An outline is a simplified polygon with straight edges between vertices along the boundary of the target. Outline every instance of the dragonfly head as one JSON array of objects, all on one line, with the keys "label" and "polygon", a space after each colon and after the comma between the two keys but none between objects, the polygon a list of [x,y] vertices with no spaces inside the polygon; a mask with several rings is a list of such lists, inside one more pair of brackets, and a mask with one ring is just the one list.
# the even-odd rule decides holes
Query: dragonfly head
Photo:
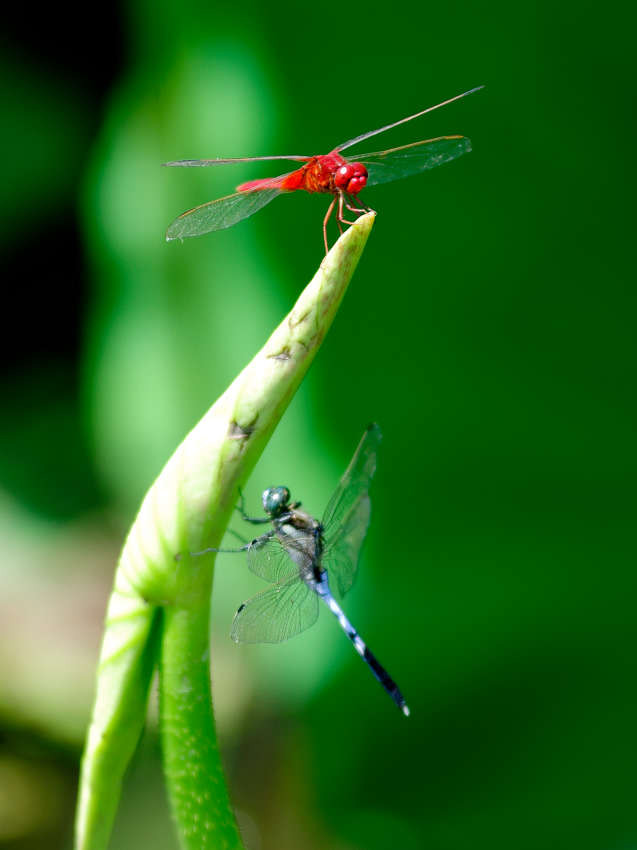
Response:
[{"label": "dragonfly head", "polygon": [[352,195],[357,195],[366,185],[368,174],[366,167],[361,163],[356,163],[348,162],[337,169],[334,178],[334,185],[338,188],[343,189],[348,193]]},{"label": "dragonfly head", "polygon": [[262,502],[265,512],[271,516],[275,517],[287,509],[290,498],[290,492],[287,487],[280,486],[267,488],[262,495]]}]

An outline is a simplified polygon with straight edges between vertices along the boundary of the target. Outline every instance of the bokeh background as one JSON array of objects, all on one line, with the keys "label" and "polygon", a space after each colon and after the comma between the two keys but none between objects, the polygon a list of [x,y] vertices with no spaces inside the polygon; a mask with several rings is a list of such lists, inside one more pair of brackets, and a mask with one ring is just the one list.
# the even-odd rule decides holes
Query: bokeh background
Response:
[{"label": "bokeh background", "polygon": [[[334,328],[248,484],[247,503],[255,513],[263,487],[282,482],[319,514],[368,421],[379,421],[385,436],[373,489],[373,519],[357,584],[346,603],[349,616],[399,683],[413,711],[408,721],[397,712],[326,612],[313,630],[283,646],[237,648],[228,637],[236,605],[261,587],[240,559],[218,559],[213,605],[212,673],[219,732],[231,790],[249,850],[421,850],[570,850],[630,850],[637,847],[635,764],[637,754],[635,444],[634,16],[628,5],[538,2],[318,6],[127,1],[77,13],[52,4],[3,11],[0,236],[3,258],[3,317],[0,410],[0,846],[14,850],[69,848],[79,758],[90,707],[102,619],[119,547],[144,493],[179,441],[266,339],[321,261],[324,199],[295,193],[230,230],[180,244],[163,242],[164,227],[183,210],[222,194],[267,169],[166,170],[159,163],[174,158],[327,152],[334,144],[483,83],[487,89],[375,141],[371,149],[459,131],[473,138],[473,154],[421,177],[370,190],[365,199],[379,211],[374,230]],[[111,847],[177,850],[162,786],[153,698],[147,732],[128,777]]]}]

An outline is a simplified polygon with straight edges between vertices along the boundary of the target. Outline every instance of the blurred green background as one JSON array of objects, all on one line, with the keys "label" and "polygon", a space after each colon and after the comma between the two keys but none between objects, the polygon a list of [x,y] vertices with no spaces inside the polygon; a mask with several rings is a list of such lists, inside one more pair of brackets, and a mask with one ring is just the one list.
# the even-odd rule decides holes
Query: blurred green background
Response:
[{"label": "blurred green background", "polygon": [[[484,83],[487,89],[372,142],[369,150],[447,133],[465,133],[473,140],[473,154],[420,177],[371,190],[364,197],[379,213],[368,247],[323,349],[249,482],[246,501],[255,513],[263,487],[282,482],[319,515],[368,421],[379,421],[385,436],[373,489],[373,519],[357,584],[344,607],[401,687],[413,712],[405,721],[369,674],[327,612],[313,630],[283,646],[238,648],[228,639],[233,612],[260,584],[240,559],[218,559],[213,606],[212,673],[219,732],[231,790],[249,850],[420,850],[565,850],[630,850],[637,847],[635,768],[637,733],[635,528],[636,428],[633,146],[635,124],[633,7],[574,3],[404,4],[299,8],[298,4],[128,3],[100,8],[98,25],[51,6],[7,11],[0,60],[3,125],[0,209],[4,291],[0,409],[0,846],[14,850],[69,848],[78,762],[90,707],[102,619],[119,547],[144,493],[178,442],[271,333],[321,261],[324,198],[299,194],[284,197],[238,227],[182,244],[163,242],[164,229],[177,214],[269,169],[165,170],[164,160],[197,157],[324,153],[341,141]],[[129,774],[111,847],[176,850],[161,779],[153,699],[149,728]]]}]

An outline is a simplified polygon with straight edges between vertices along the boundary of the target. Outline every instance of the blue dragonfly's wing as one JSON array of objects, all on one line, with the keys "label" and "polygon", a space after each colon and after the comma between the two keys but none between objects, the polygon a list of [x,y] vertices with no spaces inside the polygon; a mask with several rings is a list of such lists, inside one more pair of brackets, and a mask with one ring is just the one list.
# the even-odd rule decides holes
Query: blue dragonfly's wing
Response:
[{"label": "blue dragonfly's wing", "polygon": [[356,575],[360,550],[369,525],[371,510],[369,487],[376,468],[376,455],[382,436],[379,426],[373,423],[366,430],[325,511],[322,522],[325,545],[322,560],[332,584],[342,597],[351,587]]},{"label": "blue dragonfly's wing", "polygon": [[273,531],[271,536],[265,539],[259,538],[249,543],[246,550],[248,567],[254,573],[264,580],[275,583],[288,578],[294,569],[298,570]]},{"label": "blue dragonfly's wing", "polygon": [[296,570],[287,580],[278,583],[253,597],[241,605],[235,616],[230,637],[237,643],[279,643],[285,641],[312,626],[318,618],[319,600],[317,595],[299,576]]},{"label": "blue dragonfly's wing", "polygon": [[369,496],[365,494],[353,505],[348,515],[348,521],[341,527],[340,534],[327,546],[322,559],[322,565],[327,570],[331,585],[340,597],[344,596],[352,586],[356,577],[360,550],[369,525],[371,510],[371,505]]}]

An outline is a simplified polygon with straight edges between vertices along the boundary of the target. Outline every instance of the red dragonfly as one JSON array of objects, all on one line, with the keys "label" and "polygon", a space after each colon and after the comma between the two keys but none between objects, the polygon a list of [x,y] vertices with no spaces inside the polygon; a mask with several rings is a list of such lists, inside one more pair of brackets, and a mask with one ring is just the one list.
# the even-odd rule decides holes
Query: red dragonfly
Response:
[{"label": "red dragonfly", "polygon": [[312,193],[330,193],[333,197],[323,222],[323,231],[326,254],[328,250],[327,225],[336,205],[337,209],[337,224],[342,234],[341,224],[353,224],[344,218],[344,207],[357,214],[371,210],[357,196],[363,188],[393,181],[439,166],[471,151],[471,141],[464,136],[452,135],[416,142],[403,146],[362,155],[358,158],[342,156],[342,151],[373,136],[416,118],[483,88],[480,86],[469,91],[378,129],[364,133],[339,145],[326,155],[304,156],[261,156],[225,159],[183,160],[164,163],[165,166],[200,167],[250,162],[285,160],[305,163],[299,169],[276,177],[248,181],[238,186],[235,193],[203,204],[183,213],[171,223],[166,233],[166,240],[187,238],[230,227],[255,213],[283,192],[302,190]]}]

